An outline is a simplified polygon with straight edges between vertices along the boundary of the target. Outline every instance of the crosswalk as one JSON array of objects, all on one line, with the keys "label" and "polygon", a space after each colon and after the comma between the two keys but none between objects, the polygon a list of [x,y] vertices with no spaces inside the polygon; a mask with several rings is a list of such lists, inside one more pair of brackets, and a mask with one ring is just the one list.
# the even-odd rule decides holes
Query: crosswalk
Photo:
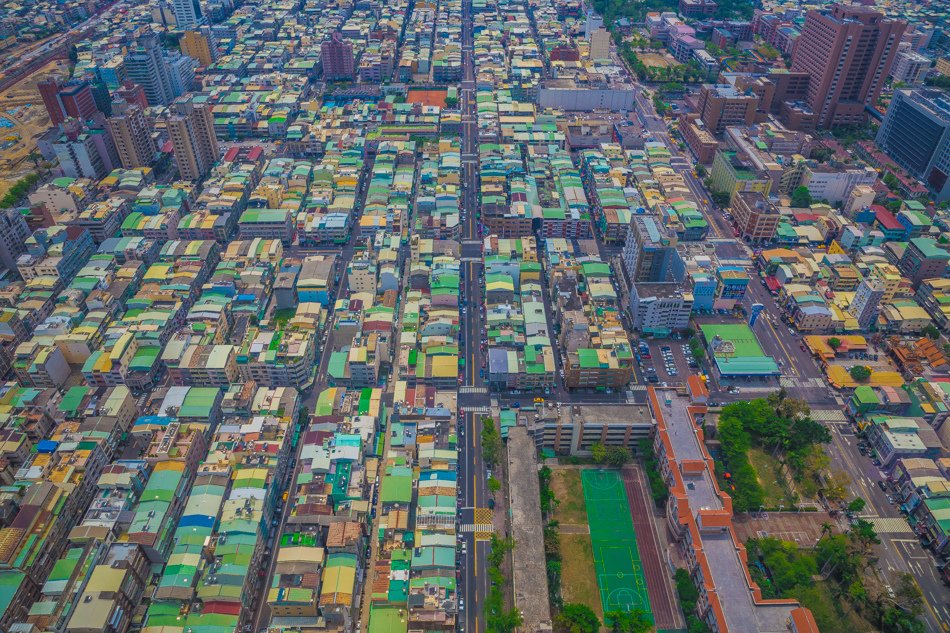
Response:
[{"label": "crosswalk", "polygon": [[804,388],[816,388],[827,387],[827,384],[823,378],[793,378],[782,376],[780,379],[780,386],[787,388],[799,387]]},{"label": "crosswalk", "polygon": [[646,392],[648,388],[647,385],[641,384],[635,384],[629,386],[627,390],[633,392]]},{"label": "crosswalk", "polygon": [[479,407],[464,407],[464,413],[471,413],[477,415],[487,415],[491,413],[490,407],[484,406]]},{"label": "crosswalk", "polygon": [[458,392],[462,394],[488,394],[489,392],[487,388],[478,386],[466,385],[459,387]]},{"label": "crosswalk", "polygon": [[881,534],[897,534],[912,533],[913,529],[911,527],[903,517],[874,517],[866,519],[871,523],[874,528],[876,533]]},{"label": "crosswalk", "polygon": [[812,409],[810,415],[811,418],[816,421],[821,422],[842,424],[846,424],[848,421],[843,411],[839,409]]},{"label": "crosswalk", "polygon": [[461,525],[461,532],[466,533],[490,533],[494,531],[494,527],[493,524],[487,523],[467,523]]}]

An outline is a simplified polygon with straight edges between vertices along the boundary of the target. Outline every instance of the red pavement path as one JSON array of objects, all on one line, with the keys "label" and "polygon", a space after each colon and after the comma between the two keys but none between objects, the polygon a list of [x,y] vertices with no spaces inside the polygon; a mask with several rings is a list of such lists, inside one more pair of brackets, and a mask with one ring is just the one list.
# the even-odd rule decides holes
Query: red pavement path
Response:
[{"label": "red pavement path", "polygon": [[668,579],[668,567],[661,559],[661,546],[653,525],[653,511],[645,496],[642,485],[638,482],[639,470],[628,467],[623,469],[622,474],[637,540],[637,544],[647,586],[648,594],[657,629],[676,629],[680,625],[680,619],[677,615],[678,608],[673,599],[671,586]]}]

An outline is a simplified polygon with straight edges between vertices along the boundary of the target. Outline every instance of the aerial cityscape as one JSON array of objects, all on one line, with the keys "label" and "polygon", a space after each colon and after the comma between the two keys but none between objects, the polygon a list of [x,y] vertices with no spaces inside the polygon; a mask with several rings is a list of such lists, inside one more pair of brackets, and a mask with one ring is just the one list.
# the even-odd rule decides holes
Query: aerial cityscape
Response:
[{"label": "aerial cityscape", "polygon": [[0,633],[950,633],[950,1],[935,0],[0,0]]}]

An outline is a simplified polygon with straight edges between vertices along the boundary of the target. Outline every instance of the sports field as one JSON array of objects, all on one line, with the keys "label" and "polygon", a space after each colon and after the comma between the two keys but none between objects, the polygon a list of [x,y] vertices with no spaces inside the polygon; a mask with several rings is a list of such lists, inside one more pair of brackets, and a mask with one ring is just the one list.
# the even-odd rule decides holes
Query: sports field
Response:
[{"label": "sports field", "polygon": [[617,610],[628,611],[638,608],[653,618],[630,511],[623,483],[617,472],[605,470],[583,470],[582,482],[589,523],[593,555],[604,613]]}]

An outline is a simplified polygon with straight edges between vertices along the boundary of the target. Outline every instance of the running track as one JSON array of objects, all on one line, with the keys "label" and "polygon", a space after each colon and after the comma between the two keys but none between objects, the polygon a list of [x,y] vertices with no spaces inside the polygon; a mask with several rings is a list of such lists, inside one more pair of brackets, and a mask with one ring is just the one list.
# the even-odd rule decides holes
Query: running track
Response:
[{"label": "running track", "polygon": [[653,505],[646,498],[641,480],[640,468],[627,465],[621,473],[627,495],[649,597],[655,620],[656,630],[675,629],[683,626],[682,619],[675,601],[667,566],[661,559],[661,547],[653,519]]}]

